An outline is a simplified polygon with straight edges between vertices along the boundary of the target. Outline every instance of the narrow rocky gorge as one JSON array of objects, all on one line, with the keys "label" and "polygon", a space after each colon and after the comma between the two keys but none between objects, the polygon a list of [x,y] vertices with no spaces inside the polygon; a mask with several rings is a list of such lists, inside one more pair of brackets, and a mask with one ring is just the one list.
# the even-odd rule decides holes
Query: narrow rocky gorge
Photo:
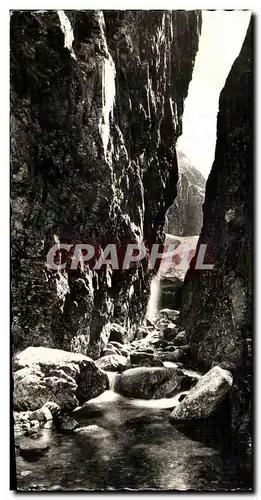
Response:
[{"label": "narrow rocky gorge", "polygon": [[[11,91],[12,329],[13,406],[17,486],[19,490],[185,490],[247,489],[251,487],[249,450],[251,434],[251,319],[252,165],[251,161],[252,33],[250,25],[243,47],[231,70],[220,96],[215,160],[207,182],[201,230],[204,179],[176,149],[177,138],[182,134],[182,115],[197,51],[201,27],[201,11],[95,11],[13,11],[11,18]],[[152,317],[146,316],[151,284],[160,269],[160,263],[153,269],[149,269],[147,256],[127,269],[114,269],[108,264],[95,271],[94,266],[107,243],[115,243],[121,255],[129,244],[144,241],[149,252],[153,244],[185,239],[195,242],[201,229],[196,254],[185,277],[165,293],[167,304],[159,305]],[[96,250],[92,261],[71,269],[72,255],[59,255],[65,269],[54,271],[45,261],[51,246],[64,244],[91,244]],[[214,264],[214,270],[194,270],[200,243],[207,243],[206,261]],[[243,443],[243,460],[237,456],[237,440]]]},{"label": "narrow rocky gorge", "polygon": [[178,175],[175,143],[182,130],[181,119],[197,49],[202,17],[197,11],[68,11],[60,17],[56,11],[15,12],[11,16],[11,148],[12,170],[12,261],[13,344],[16,351],[29,345],[55,347],[98,356],[102,339],[107,337],[107,324],[112,320],[134,329],[145,314],[152,272],[147,270],[146,262],[121,273],[106,266],[96,271],[88,266],[83,269],[54,271],[46,266],[46,253],[55,244],[90,243],[99,251],[108,243],[116,243],[123,251],[126,245],[143,239],[148,247],[164,241],[163,230],[166,209],[173,203]]}]

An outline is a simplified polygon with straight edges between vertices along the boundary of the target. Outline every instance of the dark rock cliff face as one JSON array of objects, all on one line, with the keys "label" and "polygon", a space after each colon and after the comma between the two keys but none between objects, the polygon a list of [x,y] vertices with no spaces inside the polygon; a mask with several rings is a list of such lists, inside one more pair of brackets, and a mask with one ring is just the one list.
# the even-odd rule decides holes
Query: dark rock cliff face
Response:
[{"label": "dark rock cliff face", "polygon": [[201,25],[201,14],[195,11],[69,11],[65,14],[54,11],[13,11],[11,18],[11,139],[12,181],[12,313],[14,350],[18,350],[30,345],[56,347],[88,353],[106,337],[106,325],[111,319],[131,328],[145,313],[151,276],[145,264],[125,271],[113,271],[107,266],[96,272],[88,265],[72,270],[53,271],[46,264],[46,254],[55,243],[91,243],[98,251],[111,241],[123,245],[143,239],[147,245],[163,241],[163,228],[166,211],[173,201],[178,177],[175,143],[182,130],[181,118],[195,59]]},{"label": "dark rock cliff face", "polygon": [[220,98],[217,125],[217,138],[215,158],[206,186],[206,195],[203,209],[204,215],[203,225],[198,244],[207,243],[206,263],[214,264],[213,270],[194,270],[195,258],[186,276],[183,293],[182,322],[187,331],[194,359],[206,368],[223,361],[232,362],[235,370],[234,386],[232,398],[232,423],[234,431],[239,435],[244,434],[251,422],[251,363],[252,315],[252,275],[251,266],[252,244],[253,196],[252,131],[252,25],[250,25],[241,51],[230,72]]},{"label": "dark rock cliff face", "polygon": [[202,174],[194,167],[184,153],[178,150],[178,158],[179,180],[177,186],[177,195],[173,203],[169,208],[166,214],[166,223],[164,228],[166,232],[178,236],[192,236],[200,234],[202,226],[203,218],[202,206],[204,201],[205,189],[206,180]]}]

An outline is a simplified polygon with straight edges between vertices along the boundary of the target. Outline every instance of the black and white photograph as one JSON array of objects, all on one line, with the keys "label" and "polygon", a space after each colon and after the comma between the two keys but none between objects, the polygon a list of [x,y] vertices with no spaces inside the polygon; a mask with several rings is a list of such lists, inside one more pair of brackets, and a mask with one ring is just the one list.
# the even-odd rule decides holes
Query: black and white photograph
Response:
[{"label": "black and white photograph", "polygon": [[254,299],[253,282],[255,170],[254,161],[254,55],[256,16],[246,5],[245,9],[206,9],[176,8],[174,1],[172,10],[162,8],[118,9],[70,9],[13,9],[9,10],[10,272],[10,490],[21,492],[174,492],[218,493],[227,492],[254,492],[253,437],[253,389]]}]

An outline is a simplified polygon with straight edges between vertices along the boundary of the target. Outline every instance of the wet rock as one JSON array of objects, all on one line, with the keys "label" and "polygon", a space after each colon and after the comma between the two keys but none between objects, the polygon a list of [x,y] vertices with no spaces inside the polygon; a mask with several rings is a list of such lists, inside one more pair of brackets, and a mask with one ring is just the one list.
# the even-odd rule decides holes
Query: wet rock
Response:
[{"label": "wet rock", "polygon": [[106,374],[99,369],[91,359],[83,355],[60,350],[41,347],[29,347],[16,356],[13,361],[13,366],[15,371],[13,375],[14,384],[13,397],[14,410],[35,410],[41,408],[48,400],[58,404],[61,409],[72,409],[79,405],[79,402],[87,400],[97,396],[107,389],[108,385],[108,378]]},{"label": "wet rock", "polygon": [[30,420],[30,423],[31,429],[38,429],[36,428],[40,427],[40,423],[39,420]]},{"label": "wet rock", "polygon": [[144,351],[137,351],[130,354],[130,361],[132,365],[148,367],[157,367],[164,366],[162,361],[153,353]]},{"label": "wet rock", "polygon": [[[14,433],[15,437],[23,434],[30,429],[32,425],[35,425],[29,419],[31,412],[29,411],[22,412],[18,412],[14,411],[13,413],[13,417]],[[39,426],[39,421],[38,424]]]},{"label": "wet rock", "polygon": [[185,399],[174,409],[170,416],[171,421],[189,421],[205,419],[211,416],[217,409],[219,405],[225,398],[232,387],[233,379],[232,375],[228,371],[216,366],[203,376],[200,379],[187,395]]},{"label": "wet rock", "polygon": [[53,420],[47,420],[49,421],[45,421],[43,424],[43,428],[46,429],[52,429],[53,425]]},{"label": "wet rock", "polygon": [[31,470],[27,470],[25,471],[21,471],[21,477],[26,477],[32,473],[32,471]]},{"label": "wet rock", "polygon": [[139,349],[135,352],[137,352],[145,354],[149,354],[153,355],[154,353],[154,349],[151,347],[147,347],[143,345],[141,345],[137,348]]},{"label": "wet rock", "polygon": [[159,312],[159,316],[173,322],[174,321],[179,317],[180,313],[180,311],[166,308],[165,309],[161,309]]},{"label": "wet rock", "polygon": [[17,439],[16,445],[21,455],[25,457],[28,460],[33,460],[48,451],[49,447],[50,449],[51,441],[52,431],[48,429],[43,429],[41,430],[32,430],[28,432],[28,436],[24,436]]},{"label": "wet rock", "polygon": [[52,421],[53,417],[52,418],[52,414],[48,408],[49,407],[43,407],[43,408],[33,411],[30,415],[29,419],[32,420],[37,420],[41,422]]},{"label": "wet rock", "polygon": [[106,437],[110,435],[110,432],[106,429],[94,424],[95,425],[90,425],[82,427],[75,429],[75,434],[82,436],[87,435],[87,436],[91,435],[92,436],[96,436],[102,438]]},{"label": "wet rock", "polygon": [[132,350],[129,350],[122,348],[120,351],[120,353],[121,355],[126,357],[127,359],[129,355],[131,351]]},{"label": "wet rock", "polygon": [[162,361],[157,357],[154,356],[153,358],[148,358],[142,359],[138,362],[132,364],[136,366],[151,367],[163,367],[164,365]]},{"label": "wet rock", "polygon": [[183,350],[178,348],[179,349],[175,349],[175,351],[171,352],[157,352],[158,356],[162,361],[177,362],[184,360],[184,358],[185,354]]},{"label": "wet rock", "polygon": [[178,332],[179,329],[178,328],[175,324],[171,323],[167,326],[167,327],[163,329],[163,338],[168,341],[169,340],[173,340],[176,336]]},{"label": "wet rock", "polygon": [[160,318],[156,321],[156,325],[157,329],[161,332],[162,331],[170,325],[170,321],[166,318]]},{"label": "wet rock", "polygon": [[155,340],[155,342],[153,342],[154,347],[157,348],[162,348],[164,349],[170,345],[170,344],[167,340],[161,339],[157,339],[159,340]]},{"label": "wet rock", "polygon": [[43,407],[44,408],[42,409],[47,408],[49,409],[51,413],[53,418],[59,415],[61,411],[59,405],[51,401],[47,401]]},{"label": "wet rock", "polygon": [[107,344],[107,348],[114,348],[116,347],[120,352],[123,349],[128,349],[128,346],[125,344],[119,343],[121,342],[114,341],[110,341],[108,345]]},{"label": "wet rock", "polygon": [[162,368],[158,367],[154,368],[146,367],[140,368],[133,368],[124,372],[115,386],[115,390],[124,396],[143,399],[156,399],[166,397],[171,397],[184,388],[185,390],[184,383],[190,379],[178,368]]},{"label": "wet rock", "polygon": [[[53,418],[52,414],[48,408],[47,407],[43,407],[42,409],[36,410],[32,412],[29,418],[32,422],[38,421],[40,426],[44,427],[46,429],[51,429],[53,425]],[[35,423],[34,426],[36,425]]]},{"label": "wet rock", "polygon": [[76,430],[75,428],[75,433],[80,434],[87,434],[99,431],[103,429],[97,425],[93,424],[94,425],[83,426],[85,427],[78,427]]},{"label": "wet rock", "polygon": [[120,355],[120,351],[117,348],[113,347],[109,347],[111,348],[107,348],[102,351],[101,350],[101,355],[100,357],[115,355]]},{"label": "wet rock", "polygon": [[54,399],[58,402],[61,407],[74,408],[78,404],[76,396],[77,384],[73,379],[69,380],[65,377],[50,376],[46,377],[44,371],[33,368],[24,368],[15,372],[13,376],[14,384],[13,398],[14,408],[17,410],[31,409],[32,410],[42,407],[47,400]]},{"label": "wet rock", "polygon": [[127,358],[131,350],[131,348],[130,346],[125,344],[121,344],[117,342],[111,341],[107,346],[106,350],[102,352],[102,356],[107,355],[112,355],[114,354],[126,356]]},{"label": "wet rock", "polygon": [[186,337],[186,332],[185,330],[180,332],[175,336],[174,342],[176,346],[182,346],[186,345],[187,340]]},{"label": "wet rock", "polygon": [[27,440],[20,443],[19,446],[20,454],[24,456],[26,457],[24,458],[29,458],[36,455],[41,455],[47,451],[50,447],[50,444],[45,442],[41,442],[32,440],[28,438]]},{"label": "wet rock", "polygon": [[122,371],[126,369],[129,365],[128,359],[124,356],[115,354],[115,355],[104,356],[95,361],[96,365],[101,369],[105,371]]},{"label": "wet rock", "polygon": [[154,353],[152,353],[144,351],[137,351],[130,354],[130,360],[132,364],[136,364],[143,360],[148,359],[153,359],[154,355]]},{"label": "wet rock", "polygon": [[109,380],[107,374],[102,370],[97,367],[94,362],[95,370],[91,364],[91,371],[89,365],[84,366],[81,370],[80,374],[77,378],[77,397],[80,403],[87,401],[96,397],[103,393],[105,390],[109,389]]},{"label": "wet rock", "polygon": [[138,327],[135,337],[135,340],[140,340],[146,338],[154,329],[153,327],[149,326],[140,326],[142,327]]},{"label": "wet rock", "polygon": [[174,352],[176,350],[176,346],[172,345],[168,345],[170,344],[166,345],[163,347],[164,352]]},{"label": "wet rock", "polygon": [[154,350],[151,344],[150,343],[150,338],[148,341],[146,337],[146,339],[138,340],[133,341],[130,345],[131,348],[131,352],[135,352],[139,351],[151,353],[154,353]]},{"label": "wet rock", "polygon": [[58,418],[56,422],[57,429],[61,432],[67,433],[68,432],[72,432],[79,427],[79,422],[73,418],[67,415],[65,415],[63,416]]}]

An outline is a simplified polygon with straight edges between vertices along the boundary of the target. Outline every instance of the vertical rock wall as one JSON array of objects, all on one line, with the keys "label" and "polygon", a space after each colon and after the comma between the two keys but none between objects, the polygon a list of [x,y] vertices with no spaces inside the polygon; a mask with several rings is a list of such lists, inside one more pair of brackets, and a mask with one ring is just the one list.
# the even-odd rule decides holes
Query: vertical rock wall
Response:
[{"label": "vertical rock wall", "polygon": [[31,345],[41,345],[88,352],[89,344],[97,345],[106,334],[106,325],[111,319],[131,327],[145,314],[151,275],[144,264],[123,272],[103,266],[99,272],[87,267],[57,272],[46,266],[46,253],[56,243],[89,243],[100,249],[111,241],[121,245],[142,240],[148,245],[162,241],[166,210],[173,202],[178,175],[175,143],[182,130],[181,118],[195,59],[201,25],[201,14],[194,11],[14,11],[11,16],[10,36],[11,42],[10,75],[11,79],[12,271],[12,317],[14,350]]},{"label": "vertical rock wall", "polygon": [[199,235],[202,227],[203,217],[202,207],[204,200],[206,179],[203,176],[191,163],[184,153],[177,151],[178,157],[179,179],[177,186],[177,195],[173,203],[169,208],[166,214],[165,232],[174,235],[183,237]]},{"label": "vertical rock wall", "polygon": [[252,103],[253,92],[252,24],[250,25],[241,52],[233,65],[220,96],[219,109],[217,121],[217,138],[215,158],[206,186],[206,194],[203,209],[204,216],[202,229],[198,244],[207,243],[207,255],[204,263],[214,264],[213,270],[194,270],[195,258],[186,277],[183,291],[182,322],[187,331],[194,360],[206,368],[223,361],[232,363],[235,373],[232,400],[232,419],[233,429],[240,435],[245,435],[251,421],[252,331],[252,243],[253,197],[252,128],[253,124]]}]

